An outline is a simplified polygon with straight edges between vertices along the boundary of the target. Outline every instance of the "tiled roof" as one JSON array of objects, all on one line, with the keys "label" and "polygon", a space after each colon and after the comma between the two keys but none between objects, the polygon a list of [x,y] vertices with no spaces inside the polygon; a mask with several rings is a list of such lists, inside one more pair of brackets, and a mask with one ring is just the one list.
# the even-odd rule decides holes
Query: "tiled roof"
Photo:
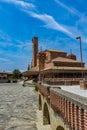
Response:
[{"label": "tiled roof", "polygon": [[82,63],[80,61],[74,60],[67,58],[62,57],[58,57],[54,59],[51,61],[56,62],[71,62],[78,63]]},{"label": "tiled roof", "polygon": [[66,52],[59,50],[48,49],[44,51],[55,52],[59,52],[66,53]]},{"label": "tiled roof", "polygon": [[63,66],[65,67],[61,66],[62,67],[58,66],[52,66],[54,67],[50,67],[43,69],[46,70],[63,70],[61,71],[66,70],[76,70],[74,71],[79,70],[77,71],[87,70],[87,68],[83,67],[67,67]]},{"label": "tiled roof", "polygon": [[31,68],[31,69],[27,71],[22,73],[23,75],[27,75],[36,74],[39,72],[39,67],[35,67]]},{"label": "tiled roof", "polygon": [[34,71],[38,72],[39,71],[39,67],[34,67],[29,70],[30,71]]}]

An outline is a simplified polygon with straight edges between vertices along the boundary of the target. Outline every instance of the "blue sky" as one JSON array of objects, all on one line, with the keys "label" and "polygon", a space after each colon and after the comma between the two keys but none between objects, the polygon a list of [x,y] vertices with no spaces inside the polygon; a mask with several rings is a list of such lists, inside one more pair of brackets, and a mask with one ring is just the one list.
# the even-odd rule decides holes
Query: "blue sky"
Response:
[{"label": "blue sky", "polygon": [[66,51],[68,55],[70,52],[71,49],[73,53],[77,55],[77,60],[80,60],[80,47],[79,40],[76,40],[76,36],[81,36],[82,41],[83,59],[87,67],[87,27],[87,1],[83,2],[83,0],[74,0],[76,1],[68,0],[18,0],[0,0],[0,71],[12,71],[15,69],[19,69],[24,72],[27,68],[28,64],[32,63],[31,62],[32,56],[32,39],[34,36],[38,36],[39,40],[39,49],[40,51],[41,46],[43,50],[48,49],[54,49]]}]

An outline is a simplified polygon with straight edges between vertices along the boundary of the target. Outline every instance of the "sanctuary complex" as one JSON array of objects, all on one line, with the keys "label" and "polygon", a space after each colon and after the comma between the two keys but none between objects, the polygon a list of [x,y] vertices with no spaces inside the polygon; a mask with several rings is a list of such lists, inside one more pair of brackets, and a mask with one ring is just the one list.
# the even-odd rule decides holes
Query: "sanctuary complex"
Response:
[{"label": "sanctuary complex", "polygon": [[53,50],[49,49],[42,51],[38,52],[38,39],[39,38],[35,37],[32,39],[33,49],[33,54],[31,66],[30,70],[27,71],[23,73],[23,76],[33,80],[36,81],[35,85],[37,85],[39,98],[38,97],[39,105],[39,115],[41,114],[41,123],[39,122],[40,126],[42,122],[43,127],[48,129],[51,130],[87,130],[87,78],[87,68],[85,68],[85,63],[83,62],[77,61],[76,55],[72,54],[67,55],[67,53],[63,51],[57,50]]},{"label": "sanctuary complex", "polygon": [[79,80],[80,81],[86,78],[87,74],[87,68],[85,68],[85,63],[80,61],[77,61],[76,55],[72,54],[72,53],[68,55],[67,54],[66,52],[59,50],[46,49],[46,50],[38,52],[38,37],[33,37],[32,42],[32,49],[33,53],[31,66],[30,70],[27,71],[23,73],[24,78],[25,77],[28,77],[28,79],[32,79],[36,81],[43,81],[43,82],[48,84],[67,85],[72,85],[79,84]]}]

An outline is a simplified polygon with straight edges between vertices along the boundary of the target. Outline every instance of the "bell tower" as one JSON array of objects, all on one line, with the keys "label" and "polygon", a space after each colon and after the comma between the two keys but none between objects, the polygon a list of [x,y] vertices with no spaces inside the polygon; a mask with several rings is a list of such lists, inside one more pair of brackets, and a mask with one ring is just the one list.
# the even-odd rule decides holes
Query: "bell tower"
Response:
[{"label": "bell tower", "polygon": [[38,66],[37,65],[37,61],[38,49],[38,37],[33,37],[32,42],[33,46],[32,44],[32,51],[33,49],[32,53],[33,51],[33,56],[32,67]]}]

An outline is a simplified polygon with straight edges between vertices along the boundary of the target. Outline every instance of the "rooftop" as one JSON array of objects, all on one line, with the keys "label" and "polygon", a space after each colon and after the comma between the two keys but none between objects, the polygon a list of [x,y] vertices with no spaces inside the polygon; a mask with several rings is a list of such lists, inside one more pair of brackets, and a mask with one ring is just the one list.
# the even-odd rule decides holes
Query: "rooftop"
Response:
[{"label": "rooftop", "polygon": [[59,50],[47,49],[44,51],[55,52],[59,52],[66,53],[66,52]]},{"label": "rooftop", "polygon": [[62,67],[58,66],[52,66],[54,67],[50,67],[43,69],[46,70],[50,70],[48,69],[53,70],[62,70],[60,71],[69,70],[67,71],[71,70],[74,71],[75,70],[82,71],[83,70],[84,71],[85,70],[86,72],[87,68],[81,67],[72,67],[60,66]]},{"label": "rooftop", "polygon": [[51,61],[56,62],[71,62],[78,63],[82,63],[79,61],[67,58],[62,57],[58,57],[54,59]]}]

